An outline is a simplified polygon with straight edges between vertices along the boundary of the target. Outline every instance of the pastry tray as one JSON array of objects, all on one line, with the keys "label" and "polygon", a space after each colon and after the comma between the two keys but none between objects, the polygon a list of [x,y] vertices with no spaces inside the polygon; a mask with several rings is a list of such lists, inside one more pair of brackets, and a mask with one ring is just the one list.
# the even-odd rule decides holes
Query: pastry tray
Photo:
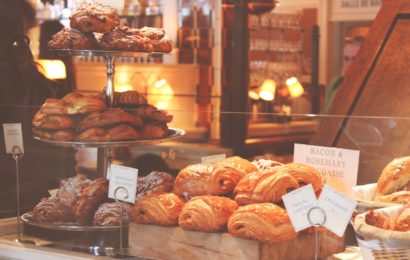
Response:
[{"label": "pastry tray", "polygon": [[158,58],[163,56],[161,55],[167,55],[172,54],[172,52],[168,53],[154,52],[141,52],[121,51],[99,50],[83,50],[63,49],[52,49],[50,51],[60,55],[73,56],[92,56],[113,57],[127,57],[148,58]]},{"label": "pastry tray", "polygon": [[66,147],[96,147],[100,148],[109,147],[122,147],[133,146],[148,145],[166,142],[179,138],[185,135],[185,131],[181,129],[173,128],[169,128],[169,135],[163,138],[155,139],[136,140],[128,141],[104,142],[79,142],[73,141],[69,142],[49,140],[40,138],[35,136],[33,138],[42,142],[53,145],[57,146]]}]

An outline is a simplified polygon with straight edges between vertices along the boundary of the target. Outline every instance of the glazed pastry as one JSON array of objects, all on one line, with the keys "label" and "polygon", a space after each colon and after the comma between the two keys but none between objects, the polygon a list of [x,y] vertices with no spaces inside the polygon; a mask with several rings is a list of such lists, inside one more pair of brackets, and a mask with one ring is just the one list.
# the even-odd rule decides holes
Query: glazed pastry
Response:
[{"label": "glazed pastry", "polygon": [[34,222],[39,223],[60,223],[69,222],[73,220],[73,216],[69,209],[65,207],[61,204],[57,198],[50,197],[41,199],[39,203],[34,207],[33,212],[33,218]]},{"label": "glazed pastry", "polygon": [[140,128],[143,124],[142,120],[138,117],[130,114],[119,108],[115,108],[102,112],[95,112],[90,114],[83,119],[77,126],[77,131],[82,132],[90,128],[100,127],[101,128],[112,126],[118,124],[127,124],[135,128]]},{"label": "glazed pastry", "polygon": [[49,49],[63,49],[84,50],[93,50],[98,48],[97,42],[93,34],[89,34],[70,28],[64,28],[54,35],[47,45]]},{"label": "glazed pastry", "polygon": [[214,232],[223,231],[226,227],[229,218],[232,214],[239,206],[232,200],[228,198],[215,196],[197,196],[188,201],[184,206],[179,216],[179,224],[183,229],[200,231],[209,232]]},{"label": "glazed pastry", "polygon": [[157,194],[171,192],[173,188],[175,180],[175,177],[168,173],[156,171],[154,171],[147,175],[148,176],[138,178],[137,188],[137,192],[136,201],[139,201],[142,197],[153,194]]},{"label": "glazed pastry", "polygon": [[245,205],[254,203],[269,202],[276,203],[282,200],[282,196],[287,193],[294,189],[299,188],[299,184],[297,180],[289,174],[287,173],[276,170],[272,170],[274,171],[264,173],[262,172],[253,172],[247,175],[241,179],[235,189],[234,193],[235,197],[235,201],[240,205]]},{"label": "glazed pastry", "polygon": [[83,225],[92,223],[95,211],[96,211],[99,205],[107,200],[108,192],[108,181],[103,178],[98,178],[92,182],[84,189],[80,198],[77,202],[76,207],[76,211],[75,215],[78,223]]},{"label": "glazed pastry", "polygon": [[131,205],[127,203],[122,203],[115,202],[111,203],[105,203],[100,205],[94,215],[93,225],[104,226],[117,226],[121,225],[121,203],[123,208],[122,210],[123,218],[123,225],[125,225],[131,221],[134,215],[134,210]]},{"label": "glazed pastry", "polygon": [[178,217],[181,210],[185,202],[175,194],[171,193],[165,193],[163,194],[157,194],[146,196],[140,199],[134,208],[135,210],[135,216],[134,220],[139,223],[148,224],[153,224],[167,226],[174,225],[178,225]]},{"label": "glazed pastry", "polygon": [[298,181],[300,187],[304,186],[308,184],[312,184],[315,193],[319,192],[322,188],[323,184],[323,179],[321,174],[314,169],[314,168],[304,164],[300,163],[289,163],[274,169],[287,173],[293,177]]},{"label": "glazed pastry", "polygon": [[393,230],[395,228],[395,224],[393,220],[387,216],[381,213],[372,210],[366,214],[365,217],[365,222],[369,225],[371,225],[380,228],[389,230]]},{"label": "glazed pastry", "polygon": [[262,203],[260,204],[253,204],[239,207],[230,217],[228,223],[228,229],[230,234],[237,237],[252,239],[268,243],[275,243],[290,240],[296,237],[298,233],[294,231],[287,213],[285,210],[278,206],[270,203]]},{"label": "glazed pastry", "polygon": [[140,29],[140,30],[144,36],[151,40],[150,41],[153,47],[153,51],[156,52],[161,52],[168,53],[172,51],[172,46],[171,41],[162,28],[144,27]]},{"label": "glazed pastry", "polygon": [[384,200],[379,197],[385,196],[399,191],[410,191],[410,156],[408,157],[404,157],[395,159],[388,164],[383,170],[380,176],[377,184],[375,201]]},{"label": "glazed pastry", "polygon": [[86,142],[105,142],[122,141],[137,140],[141,139],[141,135],[135,129],[128,125],[121,124],[112,128],[108,130],[101,128],[90,128],[81,133],[76,137],[75,141]]},{"label": "glazed pastry", "polygon": [[410,231],[410,203],[408,203],[404,208],[400,215],[399,216],[396,221],[395,230],[402,231],[406,231],[404,232]]},{"label": "glazed pastry", "polygon": [[69,129],[74,127],[74,124],[70,117],[63,115],[48,115],[44,114],[39,111],[35,114],[35,115],[32,121],[32,125],[37,128],[53,130]]},{"label": "glazed pastry", "polygon": [[238,171],[229,169],[219,165],[215,165],[204,163],[191,165],[181,170],[177,176],[174,186],[174,192],[179,195],[183,195],[187,198],[199,195],[219,195],[228,194],[232,192],[242,176]]},{"label": "glazed pastry", "polygon": [[60,203],[66,207],[71,210],[71,215],[74,216],[76,211],[76,206],[77,202],[80,198],[84,189],[91,183],[91,180],[90,180],[86,178],[76,177],[71,177],[73,178],[69,178],[62,183],[60,187],[56,196]]},{"label": "glazed pastry", "polygon": [[153,52],[153,47],[151,43],[149,38],[145,37],[142,32],[138,29],[124,26],[116,26],[111,32],[105,33],[101,39],[100,44],[101,49],[107,50],[130,51]]},{"label": "glazed pastry", "polygon": [[109,7],[98,4],[84,4],[83,6],[74,11],[70,17],[69,16],[71,28],[74,28],[84,32],[100,32],[98,33],[110,32],[115,26],[119,25],[119,18],[115,10]]},{"label": "glazed pastry", "polygon": [[264,172],[269,171],[271,171],[273,167],[282,166],[283,164],[279,162],[273,160],[265,159],[258,159],[260,160],[255,160],[251,163],[257,167],[258,171]]},{"label": "glazed pastry", "polygon": [[173,116],[168,114],[167,112],[163,110],[159,110],[155,107],[151,105],[145,104],[147,105],[138,106],[138,108],[130,110],[130,114],[131,113],[142,118],[145,122],[150,122],[154,121],[155,122],[168,123],[172,121],[173,117]]},{"label": "glazed pastry", "polygon": [[216,165],[219,165],[232,170],[239,172],[237,173],[242,175],[242,177],[249,173],[256,171],[257,171],[257,168],[247,160],[242,158],[238,156],[233,156],[235,157],[230,157],[216,163]]},{"label": "glazed pastry", "polygon": [[167,125],[162,123],[154,122],[155,123],[150,123],[144,124],[143,129],[142,127],[141,134],[143,139],[156,139],[163,138],[169,135],[169,131]]},{"label": "glazed pastry", "polygon": [[72,141],[75,139],[74,131],[71,129],[66,129],[53,131],[53,130],[42,129],[34,127],[32,130],[33,135],[42,139],[57,141],[63,141],[67,142]]}]

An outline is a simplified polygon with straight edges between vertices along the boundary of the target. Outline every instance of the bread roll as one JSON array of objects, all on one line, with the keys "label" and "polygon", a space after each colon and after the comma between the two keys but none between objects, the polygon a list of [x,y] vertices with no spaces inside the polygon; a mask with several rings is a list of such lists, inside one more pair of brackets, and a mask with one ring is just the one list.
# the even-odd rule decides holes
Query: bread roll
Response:
[{"label": "bread roll", "polygon": [[397,158],[390,162],[383,170],[380,176],[377,184],[375,200],[378,201],[382,200],[385,201],[387,200],[380,197],[391,194],[395,192],[409,190],[410,182],[410,156],[406,157]]}]

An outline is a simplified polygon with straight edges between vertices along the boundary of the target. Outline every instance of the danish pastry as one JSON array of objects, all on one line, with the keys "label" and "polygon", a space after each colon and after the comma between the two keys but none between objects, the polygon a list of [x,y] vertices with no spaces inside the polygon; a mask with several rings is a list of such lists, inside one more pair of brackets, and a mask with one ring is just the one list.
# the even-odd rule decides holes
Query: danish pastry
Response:
[{"label": "danish pastry", "polygon": [[84,4],[83,6],[74,11],[70,17],[69,16],[71,28],[74,28],[84,32],[100,32],[98,33],[110,32],[115,26],[119,25],[119,18],[115,10],[109,7],[98,4]]},{"label": "danish pastry", "polygon": [[153,47],[150,41],[150,39],[144,36],[139,29],[122,26],[116,26],[112,31],[104,34],[101,39],[100,44],[101,49],[107,50],[130,51],[134,51],[151,52],[153,51]]},{"label": "danish pastry", "polygon": [[165,225],[163,226],[178,225],[178,217],[182,208],[185,202],[175,194],[171,193],[165,193],[163,194],[156,194],[143,197],[138,202],[135,206],[135,216],[134,220],[139,223],[148,224]]},{"label": "danish pastry", "polygon": [[122,215],[123,225],[125,225],[131,221],[134,215],[133,211],[133,207],[127,203],[122,203],[115,202],[111,203],[104,203],[100,205],[94,215],[93,225],[104,226],[117,226],[121,225],[121,213]]},{"label": "danish pastry", "polygon": [[294,231],[287,213],[285,210],[278,206],[270,203],[262,203],[260,204],[253,204],[239,207],[230,217],[228,223],[228,229],[230,234],[237,237],[252,239],[268,243],[275,243],[290,240],[296,237],[298,233]]},{"label": "danish pastry", "polygon": [[179,224],[183,229],[200,231],[209,232],[216,232],[221,231],[225,229],[229,218],[232,214],[239,206],[232,200],[228,198],[215,196],[197,196],[188,201],[184,206],[179,216]]},{"label": "danish pastry", "polygon": [[51,98],[47,99],[40,109],[41,112],[48,115],[69,115],[84,114],[94,112],[98,112],[103,110],[107,107],[104,102],[96,97],[88,96],[83,96],[76,98],[70,98],[71,104],[62,99],[57,99]]},{"label": "danish pastry", "polygon": [[240,180],[234,191],[235,200],[239,205],[243,205],[255,203],[269,202],[276,203],[282,200],[282,196],[292,190],[299,188],[299,184],[297,180],[289,174],[281,171],[273,170],[273,171],[264,173],[262,172],[253,172],[247,175]]},{"label": "danish pastry", "polygon": [[37,223],[60,223],[69,222],[73,220],[73,216],[69,209],[62,205],[57,198],[53,197],[44,198],[34,207],[33,212],[33,220]]},{"label": "danish pastry", "polygon": [[40,111],[38,111],[35,115],[32,121],[32,125],[35,127],[42,129],[57,130],[65,129],[69,129],[74,127],[74,124],[70,117],[63,115],[48,115],[44,114]]},{"label": "danish pastry", "polygon": [[85,50],[92,50],[98,48],[97,42],[93,34],[84,33],[80,31],[70,28],[65,28],[60,31],[54,35],[47,45],[49,49],[62,49]]},{"label": "danish pastry", "polygon": [[92,181],[86,178],[77,177],[73,177],[64,181],[60,187],[56,196],[60,203],[66,207],[71,211],[71,215],[74,216],[76,209],[76,204],[78,200],[81,196],[83,191],[91,182]]},{"label": "danish pastry", "polygon": [[72,141],[75,139],[74,131],[72,129],[54,130],[41,129],[36,127],[35,126],[32,130],[33,135],[42,139],[67,142]]},{"label": "danish pastry", "polygon": [[172,51],[172,46],[171,41],[162,28],[144,27],[140,29],[140,30],[143,35],[149,39],[152,45],[154,53],[155,52],[161,52],[168,53]]},{"label": "danish pastry", "polygon": [[138,178],[137,187],[137,192],[136,201],[139,201],[142,197],[153,194],[167,193],[172,191],[174,185],[175,177],[168,173],[156,171],[154,171],[147,175],[148,176]]}]

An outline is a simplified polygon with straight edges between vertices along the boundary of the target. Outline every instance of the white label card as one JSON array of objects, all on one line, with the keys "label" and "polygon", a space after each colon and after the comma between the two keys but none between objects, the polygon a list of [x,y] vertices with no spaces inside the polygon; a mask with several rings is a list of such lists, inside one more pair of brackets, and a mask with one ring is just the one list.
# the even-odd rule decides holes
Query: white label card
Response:
[{"label": "white label card", "polygon": [[309,222],[307,214],[310,209],[317,206],[317,200],[313,188],[311,184],[309,184],[284,195],[282,198],[292,224],[296,232],[298,232],[313,225]]},{"label": "white label card", "polygon": [[94,3],[98,3],[107,6],[109,6],[118,10],[120,10],[124,9],[125,1],[126,0],[93,0]]},{"label": "white label card", "polygon": [[201,157],[201,162],[204,163],[215,163],[219,161],[221,161],[225,159],[226,159],[226,154],[216,154],[218,155],[214,155]]},{"label": "white label card", "polygon": [[109,195],[108,193],[109,198],[123,201],[135,204],[138,173],[138,169],[117,165],[111,165],[109,181]]},{"label": "white label card", "polygon": [[341,237],[344,233],[347,226],[350,220],[357,203],[356,201],[339,192],[333,188],[328,185],[325,185],[318,200],[318,206],[325,211],[326,222],[322,225],[337,235]]},{"label": "white label card", "polygon": [[22,132],[22,127],[21,123],[5,123],[7,124],[3,124],[4,135],[5,141],[6,153],[12,154],[13,152],[13,148],[18,150],[16,151],[20,154],[24,154],[24,150]]},{"label": "white label card", "polygon": [[352,188],[356,186],[357,181],[359,158],[360,151],[339,148],[318,146],[299,144],[295,144],[294,151],[294,162],[303,163],[313,167],[321,173],[325,180],[325,183],[333,187],[337,190],[347,195],[352,195],[353,191]]}]

